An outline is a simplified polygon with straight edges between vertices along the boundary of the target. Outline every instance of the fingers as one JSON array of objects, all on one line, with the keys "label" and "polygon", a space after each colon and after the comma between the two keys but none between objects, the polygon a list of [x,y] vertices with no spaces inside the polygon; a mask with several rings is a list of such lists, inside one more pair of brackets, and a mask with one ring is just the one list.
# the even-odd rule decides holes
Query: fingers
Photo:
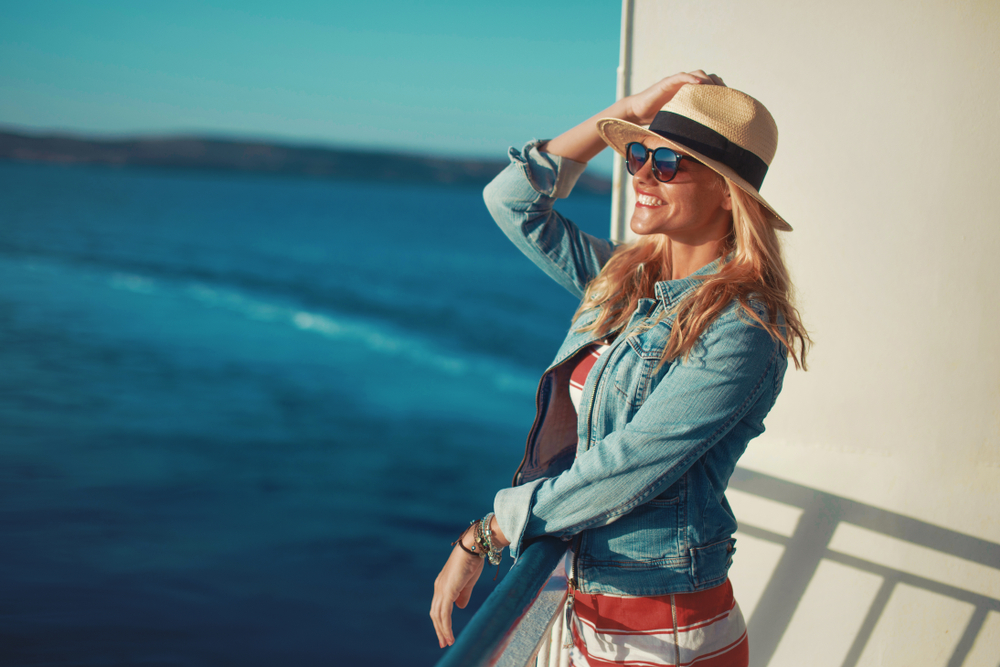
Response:
[{"label": "fingers", "polygon": [[662,91],[672,97],[681,86],[691,83],[695,84],[702,83],[705,77],[698,76],[697,72],[688,73],[682,72],[665,78],[658,83]]},{"label": "fingers", "polygon": [[449,558],[449,562],[434,581],[434,593],[430,612],[430,616],[441,648],[452,645],[454,641],[451,618],[453,602],[457,596],[452,592],[454,586],[450,579],[448,566],[451,562]]},{"label": "fingers", "polygon": [[708,84],[725,86],[723,79],[719,76],[715,74],[707,74],[702,68],[688,73],[691,76],[696,80],[691,83],[706,83]]},{"label": "fingers", "polygon": [[701,69],[694,72],[683,73],[683,72],[668,78],[669,79],[674,79],[681,82],[690,83],[695,83],[699,82],[704,78],[703,73],[700,76]]},{"label": "fingers", "polygon": [[481,558],[469,555],[456,546],[434,583],[434,593],[430,612],[430,616],[441,648],[453,645],[455,640],[452,629],[452,607],[457,601],[459,608],[464,608],[468,603],[473,589],[483,569],[483,562]]},{"label": "fingers", "polygon": [[451,599],[441,593],[439,586],[440,577],[435,583],[435,592],[431,608],[430,614],[439,643],[440,649],[454,644],[454,637],[452,632],[451,615],[451,608],[452,604]]}]

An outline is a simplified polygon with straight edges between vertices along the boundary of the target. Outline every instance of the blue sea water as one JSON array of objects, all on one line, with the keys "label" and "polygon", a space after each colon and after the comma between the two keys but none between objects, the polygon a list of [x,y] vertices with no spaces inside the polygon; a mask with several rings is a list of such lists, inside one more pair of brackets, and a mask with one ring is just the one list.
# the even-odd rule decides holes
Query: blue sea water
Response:
[{"label": "blue sea water", "polygon": [[[561,339],[576,303],[513,249],[489,218],[478,191],[438,187],[293,179],[252,175],[0,163],[0,665],[431,665],[441,655],[427,614],[433,580],[463,525],[488,510],[495,490],[509,483],[533,416],[536,381]],[[577,195],[562,208],[592,234],[606,231],[609,200]],[[485,576],[472,606],[493,587]],[[460,628],[471,615],[462,610],[455,620]]]}]

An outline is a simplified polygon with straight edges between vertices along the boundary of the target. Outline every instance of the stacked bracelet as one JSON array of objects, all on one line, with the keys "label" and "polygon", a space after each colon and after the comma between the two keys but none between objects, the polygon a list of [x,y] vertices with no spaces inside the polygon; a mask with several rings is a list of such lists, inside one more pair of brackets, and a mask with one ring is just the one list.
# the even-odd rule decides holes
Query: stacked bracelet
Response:
[{"label": "stacked bracelet", "polygon": [[481,520],[474,520],[469,523],[474,532],[475,543],[470,549],[461,542],[469,528],[465,529],[456,541],[452,545],[458,545],[462,550],[471,555],[482,558],[488,558],[491,565],[499,565],[502,555],[502,548],[495,548],[492,541],[492,532],[489,526],[494,515],[492,511]]},{"label": "stacked bracelet", "polygon": [[476,534],[476,539],[477,545],[481,548],[492,565],[497,565],[501,562],[502,553],[501,549],[495,548],[492,542],[492,533],[490,526],[494,513],[490,512],[481,520],[478,523]]},{"label": "stacked bracelet", "polygon": [[[470,521],[470,527],[463,530],[459,537],[456,541],[452,542],[452,546],[458,545],[462,550],[471,555],[476,557],[485,558],[487,554],[481,547],[477,538],[475,543],[471,549],[467,547],[462,543],[462,539],[469,529],[478,524],[476,520]],[[476,532],[478,533],[478,528],[476,528]]]}]

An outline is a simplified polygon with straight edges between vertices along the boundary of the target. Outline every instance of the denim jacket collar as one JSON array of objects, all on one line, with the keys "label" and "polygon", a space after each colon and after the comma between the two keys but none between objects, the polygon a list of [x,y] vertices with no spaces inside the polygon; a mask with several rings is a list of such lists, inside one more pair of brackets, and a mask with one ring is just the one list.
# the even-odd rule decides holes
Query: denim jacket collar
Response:
[{"label": "denim jacket collar", "polygon": [[688,276],[680,279],[657,282],[654,288],[656,296],[668,311],[674,308],[692,291],[703,282],[702,277],[717,273],[721,262],[720,258],[716,259]]},{"label": "denim jacket collar", "polygon": [[[658,312],[664,313],[666,323],[672,324],[676,307],[682,300],[702,283],[704,276],[709,276],[717,272],[721,261],[716,259],[685,278],[659,282],[654,285],[654,298],[644,298],[639,300],[636,310],[629,322],[608,333],[614,335],[621,335],[623,331],[628,331],[639,321]],[[603,339],[592,331],[584,332],[579,331],[598,317],[599,310],[592,310],[585,313],[575,320],[570,333],[547,370],[551,370],[560,365],[583,348]]]}]

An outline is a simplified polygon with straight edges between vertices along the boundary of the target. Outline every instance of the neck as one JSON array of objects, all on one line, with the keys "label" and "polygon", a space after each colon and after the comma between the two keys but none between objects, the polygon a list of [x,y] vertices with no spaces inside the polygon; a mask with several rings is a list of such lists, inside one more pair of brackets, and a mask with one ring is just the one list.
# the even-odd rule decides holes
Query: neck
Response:
[{"label": "neck", "polygon": [[699,226],[693,229],[677,230],[665,233],[668,239],[668,249],[671,271],[671,280],[683,279],[720,257],[725,240],[731,232],[733,224],[732,215],[729,211],[720,207],[707,225]]},{"label": "neck", "polygon": [[675,280],[685,278],[721,256],[720,246],[722,239],[713,239],[709,241],[702,241],[696,244],[686,243],[670,237],[668,243],[671,271],[671,280]]}]

